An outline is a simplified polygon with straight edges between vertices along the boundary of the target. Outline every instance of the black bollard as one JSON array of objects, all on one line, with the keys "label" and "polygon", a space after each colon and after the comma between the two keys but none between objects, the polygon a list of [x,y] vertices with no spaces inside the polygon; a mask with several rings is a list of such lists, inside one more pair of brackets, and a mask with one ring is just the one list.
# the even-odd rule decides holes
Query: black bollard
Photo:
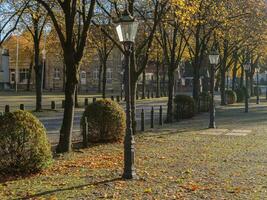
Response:
[{"label": "black bollard", "polygon": [[85,97],[84,106],[88,106],[89,102],[87,97],[86,99]]},{"label": "black bollard", "polygon": [[139,98],[139,95],[137,91],[136,93],[136,100],[140,99]]},{"label": "black bollard", "polygon": [[151,112],[151,128],[154,128],[154,109],[152,105]]},{"label": "black bollard", "polygon": [[145,131],[145,118],[144,109],[142,109],[141,114],[141,130],[142,132]]},{"label": "black bollard", "polygon": [[5,107],[5,113],[11,112],[10,111],[10,107],[11,106],[7,105]]},{"label": "black bollard", "polygon": [[25,109],[24,104],[20,104],[20,110],[24,110]]},{"label": "black bollard", "polygon": [[88,147],[88,121],[87,117],[85,117],[83,134],[83,147],[86,148]]},{"label": "black bollard", "polygon": [[5,107],[5,112],[10,112],[10,107],[11,106],[7,105]]},{"label": "black bollard", "polygon": [[97,102],[96,101],[96,97],[93,97],[93,103]]},{"label": "black bollard", "polygon": [[154,98],[154,94],[155,93],[151,92],[151,98]]},{"label": "black bollard", "polygon": [[116,96],[116,100],[119,104],[120,100],[120,96]]},{"label": "black bollard", "polygon": [[111,100],[114,101],[114,96],[111,96]]},{"label": "black bollard", "polygon": [[160,106],[159,113],[159,125],[162,126],[163,126],[163,117],[162,114],[163,116],[163,111],[162,106]]},{"label": "black bollard", "polygon": [[55,101],[51,101],[51,109],[54,110],[56,109],[56,106]]}]

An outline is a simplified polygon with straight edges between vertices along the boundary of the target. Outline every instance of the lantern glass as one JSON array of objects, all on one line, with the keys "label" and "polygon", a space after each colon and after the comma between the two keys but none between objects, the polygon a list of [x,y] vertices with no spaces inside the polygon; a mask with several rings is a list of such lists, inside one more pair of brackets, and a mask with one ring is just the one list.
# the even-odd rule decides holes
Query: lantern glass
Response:
[{"label": "lantern glass", "polygon": [[209,57],[210,64],[215,65],[217,65],[219,62],[219,54],[218,54],[215,52],[214,52],[210,54]]},{"label": "lantern glass", "polygon": [[251,66],[249,65],[251,64],[248,63],[244,64],[244,67],[245,71],[250,71]]},{"label": "lantern glass", "polygon": [[259,73],[260,69],[259,68],[255,68],[255,72],[258,73]]},{"label": "lantern glass", "polygon": [[135,40],[136,35],[138,27],[138,22],[136,21],[126,21],[124,22],[122,21],[118,23],[116,27],[117,34],[120,42],[134,42]]}]

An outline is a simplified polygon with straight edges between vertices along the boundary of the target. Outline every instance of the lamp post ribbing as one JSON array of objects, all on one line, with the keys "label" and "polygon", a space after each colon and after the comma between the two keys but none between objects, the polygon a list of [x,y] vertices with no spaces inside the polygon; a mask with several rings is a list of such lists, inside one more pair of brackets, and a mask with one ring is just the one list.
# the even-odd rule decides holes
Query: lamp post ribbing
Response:
[{"label": "lamp post ribbing", "polygon": [[215,65],[211,65],[211,69],[210,72],[211,70],[210,86],[210,92],[211,96],[210,103],[210,119],[209,128],[216,128],[215,121],[215,112],[214,97],[214,87],[215,71]]}]

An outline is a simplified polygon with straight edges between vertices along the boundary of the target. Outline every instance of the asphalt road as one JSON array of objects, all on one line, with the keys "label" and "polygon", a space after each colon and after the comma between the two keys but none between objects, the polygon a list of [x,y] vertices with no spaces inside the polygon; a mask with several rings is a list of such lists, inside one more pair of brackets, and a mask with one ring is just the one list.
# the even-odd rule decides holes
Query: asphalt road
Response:
[{"label": "asphalt road", "polygon": [[[150,125],[146,124],[150,122],[150,118],[151,108],[153,105],[154,109],[154,115],[155,125],[159,120],[159,110],[161,104],[162,106],[163,110],[163,114],[164,118],[166,115],[167,105],[166,107],[166,102],[159,102],[155,103],[152,103],[149,105],[146,104],[144,105],[137,104],[136,114],[137,124],[138,128],[140,125],[141,115],[141,111],[143,107],[145,114],[146,127]],[[44,125],[47,130],[48,134],[57,133],[59,132],[62,123],[63,117],[63,112],[60,112],[56,113],[51,116],[45,116],[39,117],[40,120]],[[79,131],[80,129],[80,121],[83,111],[79,110],[75,112],[74,121],[74,128],[73,126],[74,131]]]}]

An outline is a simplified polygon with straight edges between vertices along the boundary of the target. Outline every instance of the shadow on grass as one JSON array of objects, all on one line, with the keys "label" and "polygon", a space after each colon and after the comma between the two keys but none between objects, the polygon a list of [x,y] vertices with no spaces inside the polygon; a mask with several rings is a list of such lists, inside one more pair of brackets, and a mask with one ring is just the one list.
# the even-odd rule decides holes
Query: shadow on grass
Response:
[{"label": "shadow on grass", "polygon": [[49,195],[60,192],[72,190],[78,189],[89,186],[95,186],[103,184],[110,183],[121,180],[124,180],[121,178],[112,178],[114,179],[105,180],[97,182],[90,183],[86,184],[79,185],[66,188],[58,189],[47,191],[41,192],[33,195],[29,195],[21,198],[17,198],[16,200],[21,200],[32,199],[32,198],[34,199],[38,197],[40,197],[44,195]]}]

